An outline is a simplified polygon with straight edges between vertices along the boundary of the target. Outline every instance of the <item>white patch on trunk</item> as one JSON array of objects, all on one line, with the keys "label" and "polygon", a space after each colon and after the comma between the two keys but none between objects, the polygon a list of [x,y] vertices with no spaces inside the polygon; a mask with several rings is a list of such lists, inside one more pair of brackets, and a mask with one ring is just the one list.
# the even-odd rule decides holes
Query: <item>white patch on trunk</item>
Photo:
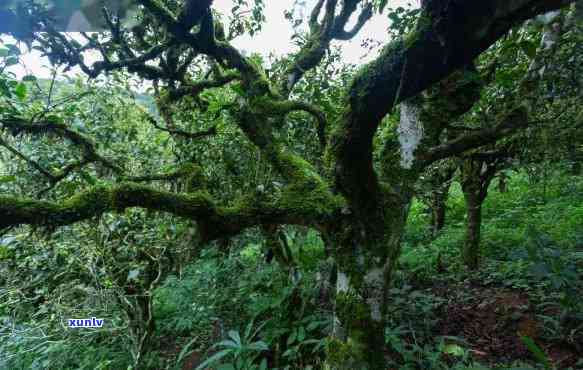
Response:
[{"label": "white patch on trunk", "polygon": [[384,268],[375,267],[367,272],[364,278],[365,283],[367,287],[369,297],[368,297],[366,301],[371,311],[371,319],[379,323],[382,319],[382,315],[381,308],[383,295],[384,285]]},{"label": "white patch on trunk", "polygon": [[339,271],[337,274],[337,293],[344,292],[348,292],[350,286],[349,277],[344,273]]},{"label": "white patch on trunk", "polygon": [[[350,287],[350,282],[349,277],[344,273],[338,270],[337,275],[336,294],[349,292]],[[345,331],[340,321],[335,312],[334,316],[333,329],[332,329],[334,337],[339,338],[343,340],[345,336]]]},{"label": "white patch on trunk", "polygon": [[398,128],[399,140],[401,147],[401,166],[406,169],[410,169],[412,166],[415,158],[414,153],[421,141],[423,136],[423,127],[420,121],[420,109],[417,105],[406,102],[400,103],[400,110],[401,114],[399,126]]},{"label": "white patch on trunk", "polygon": [[[555,46],[559,39],[561,31],[561,24],[557,21],[561,11],[551,11],[539,16],[535,20],[536,23],[544,26],[543,33],[537,54],[551,49]],[[546,68],[538,54],[531,63],[529,67],[528,74],[532,79],[536,73],[540,79],[544,76]]]},{"label": "white patch on trunk", "polygon": [[551,25],[547,27],[543,34],[541,42],[542,49],[544,50],[548,50],[552,48],[556,43],[559,39],[560,26]]},{"label": "white patch on trunk", "polygon": [[556,10],[558,11],[551,11],[541,15],[537,17],[537,20],[541,22],[543,25],[547,25],[554,21],[560,14],[560,11]]},{"label": "white patch on trunk", "polygon": [[541,41],[541,50],[547,50],[553,47],[559,38],[560,30],[560,25],[553,22],[560,16],[560,11],[552,11],[541,15],[537,17],[537,21],[544,26],[544,29]]}]

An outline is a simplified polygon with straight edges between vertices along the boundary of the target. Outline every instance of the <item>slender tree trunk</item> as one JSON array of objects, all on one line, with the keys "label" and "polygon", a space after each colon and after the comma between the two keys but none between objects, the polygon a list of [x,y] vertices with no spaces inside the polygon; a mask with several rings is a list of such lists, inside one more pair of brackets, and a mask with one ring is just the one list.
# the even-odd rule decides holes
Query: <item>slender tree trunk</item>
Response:
[{"label": "slender tree trunk", "polygon": [[508,180],[507,176],[502,173],[501,173],[498,178],[498,191],[501,193],[506,193],[508,190]]},{"label": "slender tree trunk", "polygon": [[480,198],[479,194],[468,192],[464,192],[466,203],[467,223],[465,241],[464,240],[462,255],[464,263],[467,268],[474,270],[478,268],[480,257],[480,235],[481,227],[482,205],[482,201]]},{"label": "slender tree trunk", "polygon": [[441,186],[436,190],[432,192],[431,197],[431,232],[432,240],[436,238],[445,225],[446,215],[446,205],[449,193],[450,183],[448,182]]},{"label": "slender tree trunk", "polygon": [[568,156],[570,164],[569,169],[570,174],[576,176],[581,174],[582,170],[583,155],[581,155],[578,151],[576,146],[571,144],[568,148]]},{"label": "slender tree trunk", "polygon": [[467,220],[466,223],[466,233],[464,243],[462,247],[462,260],[468,269],[474,270],[479,267],[480,257],[480,238],[482,211],[482,205],[488,193],[488,188],[498,170],[496,163],[488,163],[481,160],[468,158],[462,163],[461,172],[462,176],[461,181],[461,185],[465,200]]}]

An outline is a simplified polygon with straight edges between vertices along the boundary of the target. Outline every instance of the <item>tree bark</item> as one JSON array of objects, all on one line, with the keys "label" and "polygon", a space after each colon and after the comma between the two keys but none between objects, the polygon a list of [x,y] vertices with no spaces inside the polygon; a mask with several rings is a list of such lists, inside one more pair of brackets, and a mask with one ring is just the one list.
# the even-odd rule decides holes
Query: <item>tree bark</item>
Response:
[{"label": "tree bark", "polygon": [[482,211],[482,205],[488,193],[488,189],[491,182],[499,169],[500,163],[496,161],[488,162],[479,159],[471,158],[467,158],[462,162],[461,171],[461,184],[466,206],[466,233],[464,243],[462,247],[462,259],[466,267],[471,270],[475,270],[479,267],[480,259],[480,246]]},{"label": "tree bark", "polygon": [[463,261],[468,269],[475,270],[479,267],[480,257],[480,235],[481,227],[482,205],[482,201],[480,198],[479,194],[464,191],[464,195],[466,203],[467,224],[466,229],[466,234],[462,252]]},{"label": "tree bark", "polygon": [[407,195],[405,201],[391,203],[388,207],[391,211],[384,214],[383,222],[386,233],[376,235],[365,228],[355,227],[355,220],[349,220],[335,230],[330,238],[334,243],[335,259],[338,267],[334,308],[335,321],[333,334],[328,343],[327,356],[328,363],[333,369],[360,370],[385,369],[387,364],[384,334],[386,319],[388,293],[395,265],[400,252],[402,236],[411,198]]},{"label": "tree bark", "polygon": [[431,233],[432,239],[436,238],[445,225],[446,217],[446,205],[449,193],[450,184],[451,183],[447,182],[436,190],[431,193]]}]

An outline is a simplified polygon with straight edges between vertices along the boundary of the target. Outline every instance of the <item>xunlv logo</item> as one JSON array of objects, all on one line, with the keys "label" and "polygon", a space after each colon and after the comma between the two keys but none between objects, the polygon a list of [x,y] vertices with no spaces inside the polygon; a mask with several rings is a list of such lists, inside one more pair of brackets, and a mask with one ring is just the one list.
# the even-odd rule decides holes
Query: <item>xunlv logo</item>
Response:
[{"label": "xunlv logo", "polygon": [[102,319],[97,319],[94,317],[90,318],[92,319],[69,319],[68,322],[68,326],[72,328],[78,327],[91,328],[95,328],[102,327],[104,320]]}]

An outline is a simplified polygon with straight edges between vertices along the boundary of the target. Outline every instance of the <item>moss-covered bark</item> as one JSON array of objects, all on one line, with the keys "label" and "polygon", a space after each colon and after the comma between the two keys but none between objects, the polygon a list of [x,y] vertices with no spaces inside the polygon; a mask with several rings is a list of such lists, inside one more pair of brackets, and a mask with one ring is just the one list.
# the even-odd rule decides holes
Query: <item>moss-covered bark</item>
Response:
[{"label": "moss-covered bark", "polygon": [[464,192],[464,195],[466,203],[466,234],[462,250],[462,259],[466,267],[472,270],[478,269],[480,258],[480,242],[481,226],[482,204],[477,194],[470,192]]},{"label": "moss-covered bark", "polygon": [[96,217],[106,212],[119,212],[132,207],[137,207],[174,214],[195,221],[199,224],[201,236],[205,241],[236,234],[249,227],[260,225],[265,223],[311,225],[332,221],[335,214],[339,214],[344,204],[341,197],[334,195],[325,187],[319,187],[311,183],[297,184],[288,187],[275,197],[265,199],[253,197],[242,198],[228,206],[218,207],[206,190],[199,190],[188,193],[174,193],[155,189],[151,187],[129,182],[112,185],[99,185],[60,202],[55,202],[29,199],[12,196],[0,196],[0,227],[16,226],[24,224],[52,227],[66,225]]},{"label": "moss-covered bark", "polygon": [[335,369],[383,369],[386,363],[384,333],[387,297],[392,273],[400,251],[400,243],[409,207],[410,195],[403,194],[403,198],[397,197],[386,187],[382,186],[380,198],[382,202],[378,204],[376,224],[372,224],[370,219],[365,223],[354,214],[344,214],[343,220],[327,230],[326,239],[331,245],[331,251],[337,266],[335,313],[336,324],[334,334],[328,341],[328,364]]},{"label": "moss-covered bark", "polygon": [[461,253],[463,261],[466,267],[473,270],[479,268],[480,256],[480,243],[481,225],[482,205],[488,193],[488,188],[498,169],[496,163],[488,163],[481,160],[469,157],[462,162],[461,171],[461,184],[466,206],[466,234]]}]

